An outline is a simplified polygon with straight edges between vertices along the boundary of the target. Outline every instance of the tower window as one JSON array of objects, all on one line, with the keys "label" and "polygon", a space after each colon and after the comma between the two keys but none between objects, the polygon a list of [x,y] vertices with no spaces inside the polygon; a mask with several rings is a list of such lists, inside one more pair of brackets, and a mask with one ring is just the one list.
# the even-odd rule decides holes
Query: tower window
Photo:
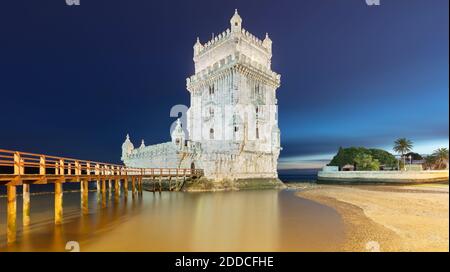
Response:
[{"label": "tower window", "polygon": [[213,140],[214,138],[214,130],[212,127],[210,130],[210,139]]},{"label": "tower window", "polygon": [[215,90],[214,89],[214,85],[210,85],[212,86],[209,86],[209,94],[212,95],[213,95]]},{"label": "tower window", "polygon": [[255,95],[259,95],[260,91],[260,87],[258,83],[256,86],[255,84]]},{"label": "tower window", "polygon": [[238,126],[234,126],[234,132],[238,132]]},{"label": "tower window", "polygon": [[256,127],[256,139],[259,139],[259,129],[260,128]]},{"label": "tower window", "polygon": [[209,108],[209,111],[210,117],[214,117],[214,109],[213,108]]}]

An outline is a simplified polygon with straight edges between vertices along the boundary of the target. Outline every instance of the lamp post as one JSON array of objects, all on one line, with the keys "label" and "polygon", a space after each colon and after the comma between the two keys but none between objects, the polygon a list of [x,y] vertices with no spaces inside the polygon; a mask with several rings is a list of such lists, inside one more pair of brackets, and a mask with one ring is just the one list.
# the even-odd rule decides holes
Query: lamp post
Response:
[{"label": "lamp post", "polygon": [[410,164],[412,164],[412,155],[409,155],[408,157],[410,161]]}]

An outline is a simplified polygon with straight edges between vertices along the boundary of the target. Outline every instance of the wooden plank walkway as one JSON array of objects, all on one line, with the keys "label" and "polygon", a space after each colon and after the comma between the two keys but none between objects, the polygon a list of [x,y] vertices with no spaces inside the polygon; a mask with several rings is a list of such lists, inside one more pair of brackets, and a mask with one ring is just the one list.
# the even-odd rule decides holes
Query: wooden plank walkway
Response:
[{"label": "wooden plank walkway", "polygon": [[[178,168],[132,168],[121,165],[69,158],[0,149],[0,185],[7,186],[7,244],[15,243],[16,239],[17,194],[16,190],[17,186],[22,186],[23,205],[22,210],[24,226],[28,226],[30,222],[30,184],[54,184],[54,198],[55,224],[61,224],[63,217],[63,184],[67,182],[80,182],[81,199],[83,210],[87,212],[89,182],[96,182],[97,192],[101,194],[104,201],[106,198],[106,191],[114,191],[116,195],[120,195],[122,184],[124,196],[127,197],[129,191],[128,186],[130,181],[132,196],[141,195],[143,188],[143,179],[150,179],[153,183],[153,191],[162,190],[161,180],[169,180],[169,190],[180,190],[187,179],[199,178],[204,175],[202,169]],[[172,187],[172,179],[174,184]]]},{"label": "wooden plank walkway", "polygon": [[97,181],[103,179],[129,179],[133,177],[138,178],[156,178],[187,177],[194,178],[201,177],[203,173],[202,169],[179,168],[132,168],[121,165],[68,158],[52,156],[23,152],[0,149],[0,185],[46,184],[48,183],[65,182]]}]

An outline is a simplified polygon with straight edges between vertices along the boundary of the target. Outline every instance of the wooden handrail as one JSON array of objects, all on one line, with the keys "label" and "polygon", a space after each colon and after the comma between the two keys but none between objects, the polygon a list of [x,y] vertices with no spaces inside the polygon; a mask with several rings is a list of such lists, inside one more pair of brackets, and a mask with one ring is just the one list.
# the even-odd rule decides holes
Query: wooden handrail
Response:
[{"label": "wooden handrail", "polygon": [[[85,175],[118,175],[116,176],[129,175],[143,176],[146,175],[179,175],[180,172],[186,175],[203,175],[203,171],[201,169],[179,168],[143,168],[129,167],[112,163],[97,162],[89,160],[84,160],[40,154],[2,149],[0,149],[0,166],[13,167],[14,169],[14,175],[25,175],[25,168],[30,168],[37,169],[40,175],[48,174],[48,169],[54,169],[56,175],[71,176],[81,176],[85,170]],[[0,174],[3,174],[0,167]]]}]

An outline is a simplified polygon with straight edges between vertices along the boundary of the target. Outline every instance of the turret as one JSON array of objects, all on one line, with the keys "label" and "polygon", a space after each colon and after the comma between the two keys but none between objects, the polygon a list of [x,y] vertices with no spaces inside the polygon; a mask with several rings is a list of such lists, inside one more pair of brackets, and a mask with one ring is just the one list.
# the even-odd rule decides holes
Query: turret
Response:
[{"label": "turret", "polygon": [[130,139],[129,135],[127,133],[126,138],[126,139],[122,145],[122,160],[123,160],[131,154],[134,148],[134,146]]},{"label": "turret", "polygon": [[230,18],[231,30],[233,32],[240,32],[242,28],[242,19],[238,13],[237,9],[235,9],[235,12],[231,19]]},{"label": "turret", "polygon": [[139,148],[145,148],[145,143],[143,139],[141,140],[141,144]]},{"label": "turret", "polygon": [[194,51],[194,56],[198,55],[203,48],[204,48],[202,44],[201,44],[199,39],[197,36],[197,40],[193,47]]},{"label": "turret", "polygon": [[266,33],[265,39],[263,41],[263,46],[267,49],[270,54],[272,53],[272,41],[269,37],[268,33]]},{"label": "turret", "polygon": [[185,134],[181,125],[181,123],[180,119],[177,119],[175,128],[173,130],[171,133],[171,135],[172,143],[176,144],[179,148],[182,148],[184,144],[185,138]]}]

